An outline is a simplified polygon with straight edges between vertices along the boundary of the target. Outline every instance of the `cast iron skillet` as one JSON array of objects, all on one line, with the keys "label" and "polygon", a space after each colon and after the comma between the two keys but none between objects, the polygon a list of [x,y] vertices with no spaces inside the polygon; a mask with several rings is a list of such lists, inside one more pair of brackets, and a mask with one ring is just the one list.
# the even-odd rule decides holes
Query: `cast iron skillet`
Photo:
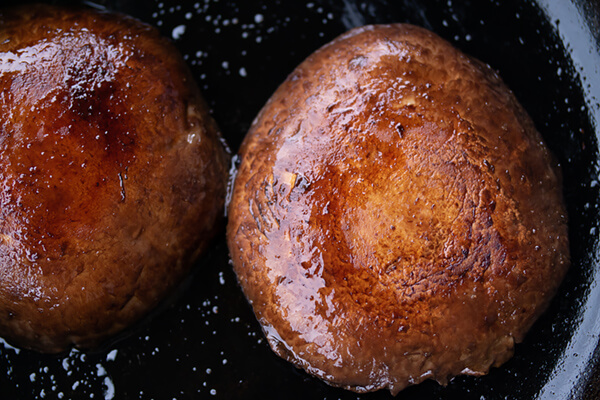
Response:
[{"label": "cast iron skillet", "polygon": [[[387,0],[228,1],[208,0],[175,1],[165,0],[97,0],[89,5],[128,13],[155,26],[174,40],[192,69],[232,150],[236,151],[254,116],[286,75],[311,52],[349,28],[368,23],[409,22],[429,28],[468,53],[495,67],[525,107],[564,168],[564,192],[569,211],[572,268],[548,312],[537,322],[511,361],[482,378],[458,377],[445,388],[431,381],[401,392],[398,399],[595,399],[599,397],[600,332],[599,167],[600,106],[596,97],[600,92],[600,4],[574,0],[501,0]],[[0,344],[0,398],[129,399],[251,398],[344,399],[391,399],[388,392],[360,395],[329,387],[276,357],[270,350],[230,268],[223,234],[178,295],[145,321],[103,349],[90,353],[72,352],[56,356],[46,356]]]}]

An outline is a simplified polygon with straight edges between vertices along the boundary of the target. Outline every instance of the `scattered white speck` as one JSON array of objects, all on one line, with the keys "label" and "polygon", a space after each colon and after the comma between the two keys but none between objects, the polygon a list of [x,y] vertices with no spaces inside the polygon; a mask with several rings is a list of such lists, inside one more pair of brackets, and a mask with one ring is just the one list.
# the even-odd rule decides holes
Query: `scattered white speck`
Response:
[{"label": "scattered white speck", "polygon": [[68,358],[64,358],[62,362],[62,366],[65,371],[68,371],[70,366],[69,363]]},{"label": "scattered white speck", "polygon": [[13,350],[16,354],[19,354],[20,350],[20,349],[17,348],[12,346],[5,341],[4,339],[0,338],[0,344],[2,344],[3,345],[5,349],[9,349]]},{"label": "scattered white speck", "polygon": [[222,362],[223,365],[226,365],[228,361],[227,359],[223,359]]},{"label": "scattered white speck", "polygon": [[110,378],[109,377],[105,377],[103,382],[105,387],[106,387],[104,391],[104,399],[106,400],[110,400],[114,399],[115,393],[115,389],[114,384]]},{"label": "scattered white speck", "polygon": [[260,23],[264,21],[264,16],[261,14],[257,14],[254,16],[254,20],[256,24]]},{"label": "scattered white speck", "polygon": [[191,12],[187,12],[185,15],[185,18],[188,20],[192,19],[193,15]]},{"label": "scattered white speck", "polygon": [[215,315],[216,314],[218,313],[218,308],[217,306],[213,306],[212,311]]},{"label": "scattered white speck", "polygon": [[207,374],[211,374],[212,372],[211,368],[207,368],[206,371]]},{"label": "scattered white speck", "polygon": [[561,76],[562,74],[562,68],[559,67],[557,70],[557,76]]},{"label": "scattered white speck", "polygon": [[102,364],[96,364],[97,372],[97,376],[102,377],[107,375],[107,371],[106,370]]},{"label": "scattered white speck", "polygon": [[467,41],[471,41],[472,40],[472,36],[469,34],[468,33],[465,37],[466,42]]},{"label": "scattered white speck", "polygon": [[29,377],[31,382],[34,382],[36,378],[36,374],[35,373],[31,373]]},{"label": "scattered white speck", "polygon": [[186,26],[184,25],[179,25],[175,27],[172,32],[172,38],[175,40],[177,40],[181,38],[185,32],[186,28]]},{"label": "scattered white speck", "polygon": [[80,383],[79,381],[75,381],[73,385],[72,386],[72,390],[75,391],[79,385]]},{"label": "scattered white speck", "polygon": [[116,358],[118,351],[117,349],[114,349],[108,353],[106,359],[108,361],[114,361]]},{"label": "scattered white speck", "polygon": [[223,67],[221,68],[227,69],[229,68],[229,64],[228,61],[223,61],[221,65]]},{"label": "scattered white speck", "polygon": [[216,393],[216,389],[211,389],[210,392],[211,395],[216,395],[217,391]]}]

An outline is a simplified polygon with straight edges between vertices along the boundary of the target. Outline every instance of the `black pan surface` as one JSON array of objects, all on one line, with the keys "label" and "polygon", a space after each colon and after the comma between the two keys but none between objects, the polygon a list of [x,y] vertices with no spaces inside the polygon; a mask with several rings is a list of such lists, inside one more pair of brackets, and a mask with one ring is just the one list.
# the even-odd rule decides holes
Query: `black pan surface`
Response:
[{"label": "black pan surface", "polygon": [[[255,115],[287,74],[311,52],[351,27],[371,23],[408,22],[429,28],[465,51],[494,67],[526,108],[562,166],[570,221],[572,268],[547,313],[533,327],[511,361],[482,378],[458,377],[444,387],[430,381],[399,393],[397,399],[600,399],[600,254],[598,237],[600,218],[600,160],[598,139],[600,134],[600,3],[574,0],[461,0],[329,0],[286,1],[164,0],[97,0],[86,5],[124,12],[152,24],[175,42],[192,70],[230,147],[235,152]],[[360,395],[324,385],[275,356],[270,350],[234,276],[222,234],[178,294],[151,317],[102,349],[91,353],[73,352],[51,356],[20,350],[0,341],[0,399],[241,399],[391,399],[387,391]],[[54,0],[55,4],[79,3]]]}]

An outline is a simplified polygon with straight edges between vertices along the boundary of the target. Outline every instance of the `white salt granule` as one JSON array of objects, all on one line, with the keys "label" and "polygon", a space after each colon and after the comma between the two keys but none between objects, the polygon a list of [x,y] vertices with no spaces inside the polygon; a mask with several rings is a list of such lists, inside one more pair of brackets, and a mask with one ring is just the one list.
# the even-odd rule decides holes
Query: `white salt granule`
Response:
[{"label": "white salt granule", "polygon": [[186,26],[184,25],[177,25],[172,31],[172,38],[175,40],[177,40],[181,38],[185,32],[186,28]]},{"label": "white salt granule", "polygon": [[116,349],[114,349],[108,353],[106,359],[108,361],[114,361],[116,358],[118,350]]}]

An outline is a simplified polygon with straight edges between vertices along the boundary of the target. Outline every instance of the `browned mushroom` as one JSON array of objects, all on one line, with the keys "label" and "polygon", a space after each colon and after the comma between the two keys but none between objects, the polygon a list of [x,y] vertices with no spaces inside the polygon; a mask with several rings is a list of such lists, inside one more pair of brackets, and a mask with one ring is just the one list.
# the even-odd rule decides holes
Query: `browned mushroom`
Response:
[{"label": "browned mushroom", "polygon": [[563,204],[559,170],[531,120],[501,79],[487,66],[467,56],[431,32],[408,24],[358,27],[320,49],[300,65],[277,90],[255,120],[241,148],[239,166],[229,207],[228,241],[235,272],[275,353],[331,384],[361,392],[387,388],[393,393],[429,378],[444,383],[457,374],[482,375],[511,357],[515,342],[519,342],[547,306],[569,265],[566,211]]},{"label": "browned mushroom", "polygon": [[194,260],[212,239],[222,218],[229,158],[215,126],[183,60],[172,45],[153,28],[126,16],[88,10],[67,10],[43,5],[0,11],[0,262],[0,335],[17,345],[46,352],[59,352],[73,345],[84,348],[94,346],[142,317],[176,287],[188,273]]}]

